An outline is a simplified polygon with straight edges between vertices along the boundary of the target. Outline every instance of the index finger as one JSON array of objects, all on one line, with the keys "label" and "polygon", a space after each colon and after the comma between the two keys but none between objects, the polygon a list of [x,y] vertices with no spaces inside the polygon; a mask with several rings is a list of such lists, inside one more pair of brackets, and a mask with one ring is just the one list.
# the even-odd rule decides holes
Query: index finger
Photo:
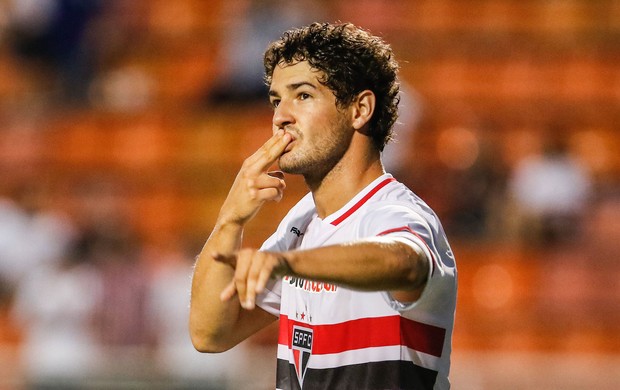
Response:
[{"label": "index finger", "polygon": [[251,163],[255,163],[260,171],[265,171],[280,157],[292,139],[290,134],[281,130],[279,130],[268,140],[248,159]]}]

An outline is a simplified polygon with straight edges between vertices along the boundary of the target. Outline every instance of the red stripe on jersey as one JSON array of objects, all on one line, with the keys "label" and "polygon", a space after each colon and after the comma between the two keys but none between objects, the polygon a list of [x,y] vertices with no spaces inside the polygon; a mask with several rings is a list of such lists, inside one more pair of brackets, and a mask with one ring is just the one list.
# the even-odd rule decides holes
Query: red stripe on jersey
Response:
[{"label": "red stripe on jersey", "polygon": [[396,181],[396,179],[392,178],[387,178],[378,184],[353,206],[343,214],[332,222],[330,223],[335,226],[336,226],[346,219],[358,209],[366,202],[376,193],[382,188],[386,185],[391,182]]},{"label": "red stripe on jersey", "polygon": [[408,226],[404,226],[402,227],[386,230],[376,235],[379,236],[383,236],[392,233],[405,231],[410,233],[414,235],[422,241],[431,255],[431,259],[433,262],[435,266],[431,272],[432,276],[434,274],[435,268],[439,266],[439,264],[433,252],[428,245],[424,239],[417,233],[409,227]]},{"label": "red stripe on jersey", "polygon": [[397,315],[391,316],[358,319],[336,324],[322,325],[311,325],[290,319],[284,315],[280,315],[280,322],[278,343],[292,349],[292,343],[293,325],[299,325],[312,328],[313,332],[312,343],[312,354],[330,354],[372,347],[396,346],[400,345],[441,358],[446,330],[442,328],[410,320]]}]

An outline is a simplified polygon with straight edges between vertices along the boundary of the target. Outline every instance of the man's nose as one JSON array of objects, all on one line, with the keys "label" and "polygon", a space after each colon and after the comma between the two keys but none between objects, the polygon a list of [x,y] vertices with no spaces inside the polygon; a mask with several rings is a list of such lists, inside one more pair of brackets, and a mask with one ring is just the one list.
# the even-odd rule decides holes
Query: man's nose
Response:
[{"label": "man's nose", "polygon": [[293,113],[291,107],[291,103],[281,100],[278,105],[275,109],[272,121],[275,128],[278,129],[284,129],[288,125],[294,123],[294,118]]}]

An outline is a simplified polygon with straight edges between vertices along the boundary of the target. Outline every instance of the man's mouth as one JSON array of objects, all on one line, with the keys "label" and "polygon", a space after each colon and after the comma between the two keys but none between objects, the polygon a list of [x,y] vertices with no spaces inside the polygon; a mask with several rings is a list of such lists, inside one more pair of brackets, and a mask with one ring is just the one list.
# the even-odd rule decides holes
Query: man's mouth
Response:
[{"label": "man's mouth", "polygon": [[294,145],[297,140],[297,138],[293,133],[289,131],[288,134],[290,134],[291,138],[291,140],[287,145],[283,153],[286,153],[290,151],[294,148]]},{"label": "man's mouth", "polygon": [[292,150],[294,146],[294,144],[296,140],[293,138],[288,144],[283,152],[286,153]]}]

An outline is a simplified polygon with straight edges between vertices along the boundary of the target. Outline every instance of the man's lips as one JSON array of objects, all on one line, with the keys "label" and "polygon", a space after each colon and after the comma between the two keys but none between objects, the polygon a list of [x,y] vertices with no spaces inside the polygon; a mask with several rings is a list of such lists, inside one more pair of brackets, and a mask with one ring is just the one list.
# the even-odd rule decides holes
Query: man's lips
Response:
[{"label": "man's lips", "polygon": [[288,132],[288,133],[291,137],[291,141],[289,142],[285,148],[283,153],[286,153],[292,150],[297,139],[295,135],[291,132]]},{"label": "man's lips", "polygon": [[296,139],[292,139],[288,144],[284,150],[284,153],[286,153],[292,150],[294,146],[295,140]]}]

